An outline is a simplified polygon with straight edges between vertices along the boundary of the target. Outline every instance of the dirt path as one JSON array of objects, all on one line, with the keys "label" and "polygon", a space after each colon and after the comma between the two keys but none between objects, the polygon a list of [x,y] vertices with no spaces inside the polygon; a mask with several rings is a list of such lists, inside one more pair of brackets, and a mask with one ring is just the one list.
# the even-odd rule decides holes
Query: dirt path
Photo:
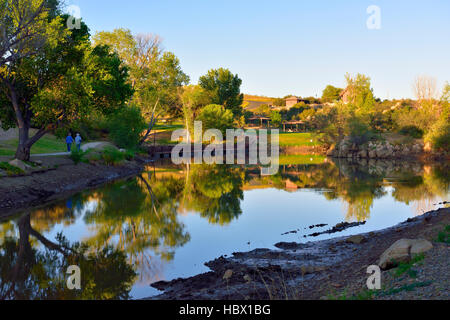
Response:
[{"label": "dirt path", "polygon": [[[302,244],[292,243],[280,243],[275,245],[279,250],[260,249],[243,253],[234,253],[232,257],[221,257],[206,264],[212,271],[186,279],[179,279],[168,282],[159,282],[151,285],[165,293],[151,299],[204,299],[208,300],[239,299],[298,299],[305,300],[349,298],[358,296],[366,291],[367,267],[378,263],[380,255],[396,241],[403,238],[423,238],[433,241],[446,225],[450,224],[450,208],[433,211],[388,229],[362,235],[365,239],[359,245],[348,241],[349,237]],[[435,243],[433,250],[427,253],[423,271],[419,280],[413,279],[414,283],[420,280],[423,287],[412,285],[413,290],[404,297],[400,294],[412,288],[391,279],[390,271],[383,272],[382,276],[384,288],[373,297],[378,299],[401,298],[421,299],[420,290],[430,290],[426,295],[426,299],[449,299],[448,270],[450,256],[448,245]],[[427,272],[428,268],[435,272]],[[396,293],[396,288],[401,291]]]}]

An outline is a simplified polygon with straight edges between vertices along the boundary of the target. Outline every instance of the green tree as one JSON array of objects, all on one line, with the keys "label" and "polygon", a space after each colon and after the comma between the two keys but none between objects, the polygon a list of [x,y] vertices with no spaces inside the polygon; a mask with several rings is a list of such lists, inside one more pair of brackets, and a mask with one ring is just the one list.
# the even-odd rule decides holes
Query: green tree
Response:
[{"label": "green tree", "polygon": [[55,0],[0,0],[0,68],[7,64],[13,63],[26,57],[30,57],[38,53],[45,44],[47,35],[50,30],[53,26],[50,22],[58,11],[59,2]]},{"label": "green tree", "polygon": [[352,77],[350,74],[346,74],[345,79],[346,77],[347,85],[348,97],[350,104],[352,104],[357,112],[364,113],[366,114],[374,111],[375,101],[371,87],[370,78],[366,76],[361,74],[357,74],[356,77]]},{"label": "green tree", "polygon": [[266,104],[263,104],[259,106],[256,111],[257,114],[265,116],[270,116],[271,112],[271,108]]},{"label": "green tree", "polygon": [[189,77],[181,70],[180,61],[173,53],[164,51],[161,47],[161,39],[156,35],[148,34],[132,35],[131,31],[124,29],[117,29],[112,32],[99,32],[93,38],[95,44],[100,44],[107,45],[113,50],[117,52],[126,63],[130,69],[130,75],[132,86],[135,92],[132,101],[140,108],[142,113],[148,122],[148,127],[146,132],[140,143],[144,142],[150,134],[154,125],[160,116],[180,116],[183,112],[180,92],[183,86],[189,84]]},{"label": "green tree", "polygon": [[286,106],[286,99],[280,98],[275,98],[273,101],[273,105],[276,106]]},{"label": "green tree", "polygon": [[279,127],[281,125],[282,121],[282,117],[279,111],[272,111],[270,114],[271,124],[276,127]]},{"label": "green tree", "polygon": [[222,105],[216,105],[212,104],[207,106],[203,108],[196,120],[202,121],[204,130],[212,129],[216,129],[220,130],[224,135],[227,129],[232,129],[234,120],[233,119],[233,113],[229,110],[225,109]]},{"label": "green tree", "polygon": [[[30,214],[26,214],[17,220],[17,230],[18,238],[12,237],[6,239],[0,246],[0,299],[35,300],[78,299],[82,300],[89,299],[128,299],[131,287],[135,280],[136,274],[131,265],[127,264],[127,258],[124,253],[111,247],[105,247],[99,250],[84,243],[70,243],[60,234],[56,237],[56,242],[51,241],[35,230],[31,224]],[[78,265],[82,271],[81,284],[82,290],[69,290],[62,276],[70,265]],[[33,248],[32,237],[42,244],[42,249]]]},{"label": "green tree", "polygon": [[118,147],[130,149],[136,149],[138,146],[141,138],[141,134],[146,127],[146,123],[139,108],[133,105],[131,105],[123,108],[109,116],[108,121],[108,128],[111,138]]},{"label": "green tree", "polygon": [[[95,110],[106,113],[115,111],[131,96],[132,90],[127,83],[128,72],[116,54],[112,54],[104,47],[91,48],[88,29],[83,22],[80,29],[68,30],[66,26],[69,16],[65,15],[54,18],[59,27],[57,35],[50,32],[47,36],[47,43],[39,53],[34,56],[25,58],[9,64],[0,71],[2,80],[0,95],[0,101],[10,101],[0,105],[3,127],[19,126],[19,143],[15,157],[24,161],[29,159],[31,147],[45,134],[57,128],[84,118],[90,113]],[[29,131],[32,126],[39,129],[33,137],[29,137]]]},{"label": "green tree", "polygon": [[190,85],[184,87],[181,94],[182,105],[183,107],[183,114],[185,122],[185,127],[189,132],[192,137],[193,134],[193,122],[198,116],[200,112],[204,107],[210,103],[211,99],[209,94],[203,88],[198,85]]},{"label": "green tree", "polygon": [[243,109],[242,107],[244,96],[240,91],[240,87],[243,81],[237,75],[233,75],[228,69],[221,68],[209,70],[207,74],[199,78],[199,85],[204,89],[210,93],[212,99],[211,103],[224,106],[227,109],[231,110],[236,119],[242,115]]},{"label": "green tree", "polygon": [[341,94],[343,90],[343,89],[335,87],[331,85],[328,85],[324,90],[322,96],[322,101],[325,102],[332,102],[338,100],[339,100]]}]

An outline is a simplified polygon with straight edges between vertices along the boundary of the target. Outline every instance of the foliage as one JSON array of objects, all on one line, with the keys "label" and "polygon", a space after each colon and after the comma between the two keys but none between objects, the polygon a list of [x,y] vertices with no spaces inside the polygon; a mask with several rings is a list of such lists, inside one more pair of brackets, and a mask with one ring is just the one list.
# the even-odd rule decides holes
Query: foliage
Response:
[{"label": "foliage", "polygon": [[450,244],[450,225],[447,225],[441,233],[440,231],[436,240],[438,242]]},{"label": "foliage", "polygon": [[346,74],[347,87],[346,89],[348,98],[347,99],[350,104],[361,113],[369,113],[373,111],[375,105],[375,101],[371,87],[370,78],[366,76],[361,74],[357,74],[356,77],[352,77],[350,74]]},{"label": "foliage", "polygon": [[450,151],[450,118],[446,116],[442,116],[431,128],[429,132],[425,135],[425,141],[431,143],[433,150],[438,151],[449,153]]},{"label": "foliage", "polygon": [[[2,123],[16,123],[23,130],[19,130],[19,144],[16,155],[23,160],[28,160],[31,146],[47,133],[57,128],[85,118],[94,111],[107,114],[117,110],[133,94],[128,82],[128,70],[115,53],[110,53],[108,48],[101,46],[92,47],[89,38],[89,30],[85,24],[81,22],[81,28],[71,30],[67,29],[68,14],[56,17],[52,21],[54,28],[46,34],[46,43],[35,56],[29,57],[8,65],[3,72],[3,89],[0,95],[0,101],[6,100],[1,95],[6,94],[13,98],[10,103],[0,104],[0,108],[8,110],[2,114]],[[29,130],[32,125],[40,129],[33,137],[29,138]],[[5,120],[5,116],[10,118]]]},{"label": "foliage", "polygon": [[115,148],[111,147],[106,147],[101,154],[101,159],[108,165],[116,165],[122,162],[127,158],[127,154]]},{"label": "foliage", "polygon": [[25,172],[21,169],[17,167],[11,165],[7,162],[0,162],[0,169],[6,171],[7,175],[11,176],[24,174]]},{"label": "foliage", "polygon": [[400,129],[399,132],[400,134],[410,136],[416,139],[418,139],[422,138],[424,134],[423,130],[413,125],[408,125],[410,126],[405,126]]},{"label": "foliage", "polygon": [[339,100],[341,94],[343,90],[343,89],[335,87],[331,85],[328,85],[324,90],[322,96],[322,101],[325,102],[331,102]]},{"label": "foliage", "polygon": [[273,126],[278,127],[281,125],[282,121],[282,117],[280,113],[281,112],[275,111],[271,111],[270,115],[271,123]]},{"label": "foliage", "polygon": [[164,51],[161,46],[161,40],[158,35],[144,34],[133,36],[130,30],[124,29],[116,29],[111,32],[99,32],[93,38],[94,43],[98,45],[107,45],[123,59],[130,70],[130,79],[135,92],[132,102],[139,107],[147,120],[152,116],[168,115],[173,116],[177,116],[181,115],[182,111],[179,91],[182,86],[189,83],[189,77],[181,70],[180,61],[173,53]]},{"label": "foliage", "polygon": [[140,138],[143,131],[147,126],[139,108],[133,105],[124,107],[117,112],[110,115],[107,120],[107,127],[109,131],[109,136],[116,145],[122,148],[136,148],[139,144]]},{"label": "foliage", "polygon": [[257,108],[256,112],[257,114],[265,116],[270,116],[271,112],[271,108],[266,104],[262,104]]},{"label": "foliage", "polygon": [[192,137],[193,133],[193,122],[198,116],[200,112],[204,107],[210,103],[211,99],[208,93],[201,87],[197,85],[190,85],[184,87],[181,97],[183,109],[183,114],[185,122],[185,126],[188,130]]},{"label": "foliage", "polygon": [[227,109],[232,111],[234,117],[240,117],[243,111],[242,107],[244,96],[240,91],[242,81],[238,76],[233,74],[228,69],[221,68],[209,70],[207,74],[199,78],[199,85],[209,93],[211,97],[211,103],[224,106]]},{"label": "foliage", "polygon": [[395,274],[396,276],[400,276],[406,273],[410,276],[414,278],[416,277],[416,272],[412,269],[414,265],[424,260],[425,258],[424,254],[417,254],[419,255],[415,255],[409,262],[398,263],[396,268],[395,270]]},{"label": "foliage", "polygon": [[280,98],[275,98],[273,101],[273,105],[276,106],[286,106],[286,99]]},{"label": "foliage", "polygon": [[203,125],[203,130],[213,129],[217,129],[223,133],[221,134],[225,134],[227,129],[232,129],[234,120],[233,119],[233,113],[229,110],[225,109],[222,105],[216,105],[212,104],[207,106],[203,108],[196,120],[202,121]]},{"label": "foliage", "polygon": [[81,162],[88,162],[88,160],[86,158],[86,157],[90,152],[90,150],[82,151],[84,150],[79,150],[75,148],[71,152],[70,157],[72,160],[76,165],[80,163]]}]

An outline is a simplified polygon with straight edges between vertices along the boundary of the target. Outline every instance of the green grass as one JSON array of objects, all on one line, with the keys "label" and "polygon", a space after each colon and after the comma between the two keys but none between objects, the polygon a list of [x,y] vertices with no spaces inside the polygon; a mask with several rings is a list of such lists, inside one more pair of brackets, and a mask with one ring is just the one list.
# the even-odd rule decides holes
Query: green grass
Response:
[{"label": "green grass", "polygon": [[318,136],[312,133],[280,133],[280,141],[279,143],[280,147],[299,146],[320,146],[320,142],[318,140]]},{"label": "green grass", "polygon": [[395,276],[400,276],[406,273],[412,278],[416,278],[417,274],[417,272],[416,271],[412,269],[415,264],[423,261],[425,258],[424,254],[418,254],[420,255],[415,255],[409,262],[405,263],[399,263],[397,267],[394,272]]},{"label": "green grass", "polygon": [[[31,149],[31,154],[40,154],[51,153],[66,152],[66,144],[63,139],[59,139],[51,135],[46,135],[33,145]],[[14,156],[18,145],[18,139],[13,139],[5,141],[0,141],[0,156]]]},{"label": "green grass", "polygon": [[280,155],[279,160],[279,164],[282,165],[293,165],[312,164],[321,164],[325,162],[326,156],[318,155]]},{"label": "green grass", "polygon": [[13,166],[6,162],[0,162],[0,169],[6,171],[7,175],[11,176],[15,175],[19,175],[24,173],[25,172],[21,169],[17,167]]},{"label": "green grass", "polygon": [[450,244],[450,225],[447,225],[443,231],[441,233],[440,231],[436,240],[438,242]]}]

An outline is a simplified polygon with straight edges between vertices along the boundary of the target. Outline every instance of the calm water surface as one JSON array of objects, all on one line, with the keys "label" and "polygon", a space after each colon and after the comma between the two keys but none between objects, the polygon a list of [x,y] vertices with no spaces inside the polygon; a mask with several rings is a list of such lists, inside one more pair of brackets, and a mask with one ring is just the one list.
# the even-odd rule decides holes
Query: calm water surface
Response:
[{"label": "calm water surface", "polygon": [[[82,193],[50,206],[21,214],[0,222],[0,298],[44,299],[49,298],[142,298],[159,293],[149,285],[153,282],[191,276],[208,270],[203,263],[223,255],[265,247],[272,248],[275,243],[282,241],[304,242],[373,231],[392,226],[409,218],[439,207],[435,204],[449,199],[449,165],[425,165],[402,162],[377,162],[354,164],[347,162],[334,163],[319,157],[290,157],[280,163],[294,163],[281,166],[276,176],[261,176],[258,167],[221,166],[200,165],[185,167],[163,164],[152,166],[141,176]],[[62,270],[73,264],[81,265],[83,293],[66,290]],[[309,234],[326,230],[343,221],[367,223],[337,234],[327,234],[312,238]],[[81,251],[87,259],[78,260],[73,253]],[[328,224],[324,227],[311,229],[309,225]]]}]

